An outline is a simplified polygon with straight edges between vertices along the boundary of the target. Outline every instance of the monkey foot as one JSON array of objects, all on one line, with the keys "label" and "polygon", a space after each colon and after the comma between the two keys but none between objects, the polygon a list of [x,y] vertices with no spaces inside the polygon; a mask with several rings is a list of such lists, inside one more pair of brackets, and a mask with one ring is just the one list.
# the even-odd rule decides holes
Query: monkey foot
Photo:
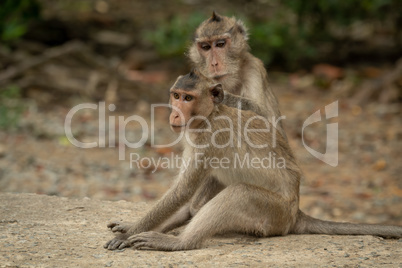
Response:
[{"label": "monkey foot", "polygon": [[157,232],[151,231],[149,232],[145,232],[129,237],[128,240],[131,246],[132,247],[138,249],[143,247],[161,250],[170,251],[189,249],[190,248],[185,247],[178,238],[174,236],[161,233]]}]

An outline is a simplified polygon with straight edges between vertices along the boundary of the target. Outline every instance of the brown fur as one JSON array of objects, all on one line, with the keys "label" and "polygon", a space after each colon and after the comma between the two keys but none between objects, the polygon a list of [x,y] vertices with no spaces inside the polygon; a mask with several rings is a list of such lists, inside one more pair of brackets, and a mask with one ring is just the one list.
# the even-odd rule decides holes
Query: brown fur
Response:
[{"label": "brown fur", "polygon": [[[183,158],[195,160],[198,154],[202,154],[203,159],[210,159],[214,156],[218,159],[228,158],[232,166],[228,168],[210,168],[191,160],[188,169],[183,169],[175,183],[150,212],[136,224],[130,226],[113,221],[108,226],[114,232],[121,233],[107,243],[104,247],[112,250],[126,247],[143,248],[152,248],[160,250],[183,250],[199,248],[205,239],[215,234],[233,231],[265,237],[295,233],[352,234],[370,234],[382,236],[402,237],[402,227],[395,226],[363,225],[322,221],[310,217],[299,211],[299,183],[302,175],[286,139],[279,134],[273,143],[272,136],[278,131],[262,117],[251,111],[238,110],[220,102],[224,98],[215,98],[224,93],[221,87],[200,75],[187,75],[180,77],[171,90],[172,93],[177,92],[194,96],[192,101],[180,103],[181,99],[171,100],[173,106],[178,105],[182,111],[187,129],[180,129],[187,132],[190,141],[185,140]],[[243,157],[248,154],[255,159],[262,159],[270,154],[283,159],[286,165],[280,167],[258,168],[247,166],[233,166],[237,156]],[[247,126],[249,130],[270,129],[266,132],[251,131],[247,134],[254,145],[268,145],[257,149],[246,142],[244,129],[248,121],[253,118],[252,123]],[[202,120],[190,125],[187,114],[196,110],[201,115],[206,117],[210,125]],[[179,237],[163,233],[189,222]],[[187,85],[191,76],[191,83],[195,82],[195,89],[188,91],[176,87],[178,85]],[[221,148],[212,145],[212,138],[219,145],[227,144],[233,138],[233,145]],[[233,133],[241,133],[233,137],[223,130],[232,128]],[[205,148],[196,148],[192,144],[211,145]],[[233,124],[226,120],[220,119],[223,115],[233,120]],[[170,123],[175,124],[175,117],[170,117]],[[193,129],[209,131],[192,132]],[[202,110],[197,109],[198,104],[203,106]]]},{"label": "brown fur", "polygon": [[[268,76],[262,61],[252,55],[249,51],[247,29],[241,20],[222,16],[213,12],[212,16],[201,24],[197,29],[194,35],[193,43],[189,50],[188,55],[194,66],[205,76],[213,79],[215,83],[220,83],[227,92],[225,92],[224,104],[236,108],[253,111],[260,115],[264,116],[273,123],[283,137],[287,139],[286,134],[283,128],[282,121],[276,122],[281,116],[277,100],[268,82]],[[211,189],[214,185],[208,185],[208,182],[214,183],[217,178],[209,178],[203,185],[204,190],[199,192],[206,192]],[[226,42],[223,48],[217,47],[217,42],[223,40]],[[202,207],[205,203],[198,204],[194,201],[191,207],[195,208]],[[202,49],[203,44],[209,46],[209,50]],[[197,200],[207,200],[204,198],[194,198]]]},{"label": "brown fur", "polygon": [[[211,148],[202,151],[206,156],[219,158],[229,156],[235,152],[243,156],[249,152],[257,156],[265,156],[269,151],[286,160],[286,169],[242,169],[233,171],[224,169],[219,171],[208,169],[198,169],[193,166],[181,173],[173,186],[147,215],[136,224],[113,222],[107,225],[114,232],[120,233],[106,244],[104,248],[115,249],[131,246],[136,248],[147,247],[163,250],[182,250],[200,247],[203,240],[216,233],[235,231],[264,236],[311,233],[330,234],[369,234],[387,237],[402,237],[402,227],[328,222],[309,217],[298,209],[299,195],[299,184],[302,174],[289,147],[281,120],[274,131],[271,123],[269,133],[252,132],[251,139],[254,143],[271,141],[275,136],[276,146],[272,143],[270,148],[256,149],[240,142],[241,146],[227,149]],[[243,126],[246,121],[257,114],[266,117],[272,124],[281,116],[277,100],[268,84],[268,76],[262,62],[249,52],[247,29],[241,21],[219,15],[214,12],[212,16],[201,24],[196,31],[188,55],[196,68],[211,81],[193,73],[178,79],[173,87],[182,96],[195,93],[200,100],[196,105],[175,104],[183,113],[184,118],[173,110],[170,119],[172,123],[180,119],[187,123],[190,117],[200,114],[212,119],[223,114],[235,119],[239,112],[236,108],[241,104],[241,122]],[[212,88],[222,88],[226,90],[222,104],[216,104],[222,99],[206,94]],[[211,138],[206,132],[192,136],[195,142],[208,144]],[[165,233],[188,222],[188,225],[177,238]],[[189,158],[200,152],[186,144],[183,158]],[[212,130],[219,130],[227,128],[227,121],[213,121]],[[254,120],[251,126],[255,128],[267,128],[262,121]],[[215,137],[221,144],[225,144],[228,134]],[[203,122],[198,120],[190,127],[203,128]],[[176,131],[182,131],[182,128],[171,127]],[[218,46],[223,42],[225,46]]]}]

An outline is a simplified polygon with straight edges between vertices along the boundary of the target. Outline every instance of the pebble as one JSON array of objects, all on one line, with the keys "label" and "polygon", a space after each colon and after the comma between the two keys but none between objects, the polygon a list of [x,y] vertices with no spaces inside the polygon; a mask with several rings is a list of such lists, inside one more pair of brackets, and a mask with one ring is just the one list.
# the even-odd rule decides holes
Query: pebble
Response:
[{"label": "pebble", "polygon": [[381,171],[385,169],[387,166],[387,162],[385,160],[381,159],[379,160],[373,165],[373,169],[377,171]]}]

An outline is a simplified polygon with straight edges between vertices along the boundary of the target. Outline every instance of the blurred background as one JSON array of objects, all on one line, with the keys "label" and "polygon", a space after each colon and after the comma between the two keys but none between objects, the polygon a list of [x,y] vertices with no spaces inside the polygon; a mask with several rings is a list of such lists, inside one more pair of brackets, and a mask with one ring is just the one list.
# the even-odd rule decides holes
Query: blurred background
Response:
[{"label": "blurred background", "polygon": [[[149,142],[139,149],[126,149],[126,160],[118,160],[118,141],[105,143],[105,148],[82,149],[72,145],[65,135],[64,126],[67,113],[77,104],[105,102],[117,106],[114,111],[106,110],[107,125],[118,127],[118,116],[140,115],[150,123],[152,103],[167,103],[169,89],[178,75],[187,73],[191,67],[185,54],[197,25],[210,16],[213,10],[223,15],[235,16],[243,20],[249,28],[251,52],[263,60],[270,76],[271,86],[278,97],[282,114],[287,117],[283,122],[292,147],[305,174],[301,188],[301,208],[310,215],[326,219],[373,223],[402,224],[402,135],[401,112],[402,88],[402,2],[398,0],[300,1],[258,0],[228,1],[177,0],[173,1],[91,0],[1,0],[0,5],[0,192],[25,192],[72,197],[87,197],[105,200],[149,201],[159,199],[170,185],[177,172],[173,167],[169,169],[144,161],[141,166],[130,166],[130,153],[135,153],[142,157],[157,158],[180,154],[180,145],[156,150]],[[337,100],[339,101],[339,116],[334,122],[339,122],[339,166],[332,167],[313,157],[302,145],[301,132],[303,123],[311,114]],[[90,142],[99,140],[99,110],[84,109],[75,114],[72,121],[72,131],[77,141]],[[304,132],[306,144],[318,151],[325,152],[326,121],[310,125]],[[155,139],[158,144],[174,139],[167,122],[168,109],[156,109]],[[133,122],[126,125],[127,140],[138,141],[143,132],[140,124]]]}]

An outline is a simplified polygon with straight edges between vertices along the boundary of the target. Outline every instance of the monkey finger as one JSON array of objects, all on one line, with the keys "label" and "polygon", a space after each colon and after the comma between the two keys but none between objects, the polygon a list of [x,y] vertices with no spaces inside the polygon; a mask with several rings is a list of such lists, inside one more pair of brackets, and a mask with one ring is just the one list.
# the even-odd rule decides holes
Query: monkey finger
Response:
[{"label": "monkey finger", "polygon": [[119,240],[115,238],[110,240],[104,245],[104,248],[109,249],[111,249],[111,246],[117,241]]},{"label": "monkey finger", "polygon": [[115,233],[115,232],[126,233],[128,228],[126,226],[122,226],[118,225],[116,227],[115,225],[112,229],[111,227],[111,231]]},{"label": "monkey finger", "polygon": [[124,244],[124,241],[116,239],[114,239],[109,243],[108,248],[110,250],[114,250],[118,248],[119,248],[119,247],[123,242]]},{"label": "monkey finger", "polygon": [[103,247],[106,249],[107,249],[112,240],[108,241],[106,244],[105,243]]},{"label": "monkey finger", "polygon": [[111,229],[115,227],[116,226],[120,225],[120,222],[115,221],[113,222],[109,222],[107,225],[107,227]]},{"label": "monkey finger", "polygon": [[112,250],[113,249],[113,245],[117,242],[115,241],[117,240],[113,239],[108,242],[107,243],[107,249]]},{"label": "monkey finger", "polygon": [[127,247],[131,247],[129,246],[132,244],[128,243],[128,241],[125,241],[121,243],[118,248],[119,250],[123,249]]}]

